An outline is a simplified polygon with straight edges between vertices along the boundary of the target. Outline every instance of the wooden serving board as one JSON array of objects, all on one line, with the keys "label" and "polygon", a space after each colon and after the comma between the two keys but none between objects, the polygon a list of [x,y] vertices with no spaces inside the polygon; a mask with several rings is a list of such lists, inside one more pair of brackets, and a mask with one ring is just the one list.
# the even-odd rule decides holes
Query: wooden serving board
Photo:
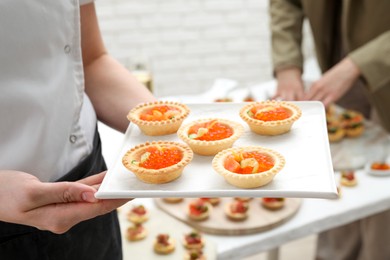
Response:
[{"label": "wooden serving board", "polygon": [[249,201],[249,206],[248,217],[241,221],[235,221],[228,218],[225,213],[225,205],[233,200],[233,198],[222,198],[218,205],[214,206],[208,219],[201,221],[196,221],[189,219],[186,212],[189,202],[194,199],[189,198],[185,198],[180,203],[168,203],[161,199],[156,199],[154,200],[157,206],[164,211],[172,216],[196,229],[206,233],[217,235],[240,235],[257,233],[269,230],[289,220],[297,212],[300,207],[302,199],[292,198],[286,198],[284,207],[277,210],[270,210],[263,207],[259,198],[254,198]]}]

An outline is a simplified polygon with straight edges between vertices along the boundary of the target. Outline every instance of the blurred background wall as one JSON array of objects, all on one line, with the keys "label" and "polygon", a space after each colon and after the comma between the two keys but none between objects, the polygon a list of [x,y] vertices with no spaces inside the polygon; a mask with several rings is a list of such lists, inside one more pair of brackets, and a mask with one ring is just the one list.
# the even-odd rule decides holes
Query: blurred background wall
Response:
[{"label": "blurred background wall", "polygon": [[[101,31],[107,48],[112,55],[128,68],[134,68],[136,64],[142,64],[152,71],[154,83],[154,91],[157,96],[162,96],[180,94],[198,94],[209,89],[216,78],[228,78],[238,81],[240,85],[246,86],[267,81],[272,79],[268,6],[268,0],[114,0],[96,0],[96,6],[99,17]],[[305,37],[304,48],[307,59],[314,57],[311,38]],[[305,36],[311,35],[309,29],[305,26]]]}]

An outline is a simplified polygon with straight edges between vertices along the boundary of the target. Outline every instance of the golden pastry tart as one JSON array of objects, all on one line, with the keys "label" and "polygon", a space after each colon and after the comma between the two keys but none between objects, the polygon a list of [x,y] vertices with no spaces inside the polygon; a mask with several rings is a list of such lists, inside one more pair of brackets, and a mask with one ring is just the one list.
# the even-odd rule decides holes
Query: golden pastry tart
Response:
[{"label": "golden pastry tart", "polygon": [[263,135],[279,135],[288,132],[291,128],[294,122],[299,119],[302,113],[300,108],[292,103],[281,101],[264,101],[262,102],[257,102],[248,104],[241,108],[240,112],[240,116],[249,126],[252,131],[258,134]]},{"label": "golden pastry tart", "polygon": [[236,122],[224,119],[209,118],[207,119],[203,119],[197,120],[185,125],[181,126],[178,131],[178,135],[182,140],[188,144],[195,153],[202,155],[214,155],[220,151],[232,147],[233,143],[241,136],[244,131],[244,127],[240,124]]},{"label": "golden pastry tart", "polygon": [[137,106],[130,111],[127,116],[128,120],[136,124],[145,135],[153,136],[166,135],[176,133],[178,129],[181,125],[184,120],[188,115],[190,111],[188,107],[182,103],[169,101],[155,101],[157,102],[145,103],[141,104]]},{"label": "golden pastry tart", "polygon": [[270,182],[273,178],[285,165],[285,160],[283,156],[277,152],[270,149],[257,146],[248,146],[246,147],[240,147],[230,148],[220,152],[215,156],[212,162],[212,165],[216,172],[223,176],[226,180],[226,181],[235,186],[242,188],[256,188],[265,185]]},{"label": "golden pastry tart", "polygon": [[176,142],[166,141],[155,141],[153,142],[147,142],[136,146],[126,152],[122,159],[122,162],[125,167],[132,172],[143,182],[155,184],[166,183],[174,180],[180,177],[185,166],[189,164],[193,157],[193,153],[189,146],[185,144]]}]

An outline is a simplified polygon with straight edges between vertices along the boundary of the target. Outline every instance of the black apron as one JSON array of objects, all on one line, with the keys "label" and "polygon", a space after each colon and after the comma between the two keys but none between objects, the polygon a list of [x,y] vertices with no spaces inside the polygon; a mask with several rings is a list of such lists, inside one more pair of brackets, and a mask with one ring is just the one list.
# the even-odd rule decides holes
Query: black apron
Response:
[{"label": "black apron", "polygon": [[[97,217],[93,219],[84,221],[76,225],[64,234],[57,234],[47,231],[42,231],[36,228],[28,226],[4,222],[0,221],[0,259],[4,260],[31,259],[43,260],[47,259],[64,260],[74,259],[111,260],[117,260],[122,259],[121,234],[116,210],[105,215]],[[77,166],[58,181],[75,181],[103,171],[107,169],[101,150],[101,143],[97,130],[94,139],[94,148],[92,153]]]}]

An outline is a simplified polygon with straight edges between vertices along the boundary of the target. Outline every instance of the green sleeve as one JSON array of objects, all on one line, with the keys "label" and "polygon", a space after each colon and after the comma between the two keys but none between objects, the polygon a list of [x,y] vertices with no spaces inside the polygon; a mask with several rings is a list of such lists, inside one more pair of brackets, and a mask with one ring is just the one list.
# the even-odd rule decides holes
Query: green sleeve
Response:
[{"label": "green sleeve", "polygon": [[367,43],[359,48],[353,51],[348,55],[352,60],[361,69],[362,76],[367,83],[369,88],[371,92],[377,91],[384,86],[390,84],[390,31],[387,31]]},{"label": "green sleeve", "polygon": [[301,6],[300,1],[294,0],[270,0],[269,6],[270,18],[271,41],[272,49],[272,59],[274,71],[285,68],[292,67],[297,67],[303,71],[303,55],[301,50],[302,34],[302,28],[304,16]]}]

